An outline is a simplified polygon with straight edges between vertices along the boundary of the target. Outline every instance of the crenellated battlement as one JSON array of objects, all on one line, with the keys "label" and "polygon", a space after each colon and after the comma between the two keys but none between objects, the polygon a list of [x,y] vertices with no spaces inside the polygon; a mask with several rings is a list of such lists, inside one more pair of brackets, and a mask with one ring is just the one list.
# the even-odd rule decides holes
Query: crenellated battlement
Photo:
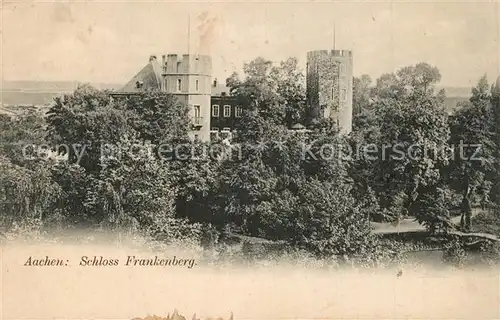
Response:
[{"label": "crenellated battlement", "polygon": [[314,51],[310,51],[307,53],[307,57],[308,61],[314,59],[321,57],[339,57],[352,58],[353,55],[351,50],[316,50]]},{"label": "crenellated battlement", "polygon": [[340,57],[352,57],[352,51],[350,50],[331,50],[330,53],[330,55]]},{"label": "crenellated battlement", "polygon": [[170,74],[201,74],[211,76],[212,72],[212,63],[211,56],[207,55],[195,54],[169,54],[165,55],[162,55],[162,73],[167,75]]}]

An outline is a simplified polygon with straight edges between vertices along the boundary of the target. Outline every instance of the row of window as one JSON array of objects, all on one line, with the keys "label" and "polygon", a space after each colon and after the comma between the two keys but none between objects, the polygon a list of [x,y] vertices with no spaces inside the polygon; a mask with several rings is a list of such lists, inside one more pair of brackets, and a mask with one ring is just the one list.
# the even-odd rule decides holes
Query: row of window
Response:
[{"label": "row of window", "polygon": [[[200,118],[201,120],[201,114],[200,105],[194,105],[193,107],[194,111],[194,115],[195,121],[199,121]],[[224,105],[223,111],[223,116],[226,117],[230,117],[231,115],[231,106],[229,105]],[[212,116],[215,117],[219,117],[219,105],[213,105],[212,108]],[[237,117],[241,117],[242,115],[242,109],[240,106],[236,106],[235,111],[235,116]]]},{"label": "row of window", "polygon": [[[223,108],[223,117],[230,117],[231,115],[231,106],[229,105],[224,105]],[[220,115],[220,109],[219,105],[213,105],[212,108],[212,117],[219,117]],[[241,106],[236,106],[235,111],[235,117],[241,117],[242,115],[242,110]]]}]

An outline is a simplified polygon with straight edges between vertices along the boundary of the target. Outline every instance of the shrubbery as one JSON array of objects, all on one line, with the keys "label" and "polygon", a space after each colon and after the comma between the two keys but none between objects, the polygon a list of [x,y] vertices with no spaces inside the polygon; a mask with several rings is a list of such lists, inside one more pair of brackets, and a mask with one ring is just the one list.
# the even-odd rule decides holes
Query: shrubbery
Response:
[{"label": "shrubbery", "polygon": [[[234,75],[228,80],[233,96],[244,108],[233,145],[241,147],[239,159],[164,160],[154,156],[134,158],[128,153],[101,153],[106,146],[128,151],[133,144],[156,152],[159,144],[190,143],[198,151],[207,144],[191,141],[188,136],[189,119],[187,107],[179,105],[173,96],[150,92],[126,98],[112,97],[108,92],[81,85],[73,94],[56,98],[45,120],[41,114],[31,113],[16,117],[0,117],[0,170],[0,222],[6,231],[41,236],[49,228],[81,228],[111,230],[141,237],[156,245],[186,245],[202,250],[215,259],[249,259],[260,262],[259,256],[322,261],[327,265],[359,264],[369,266],[390,264],[401,260],[404,244],[382,240],[371,235],[370,220],[397,220],[406,216],[414,216],[431,231],[451,229],[450,210],[459,210],[467,219],[474,199],[485,206],[494,200],[499,180],[498,161],[488,161],[472,164],[461,160],[451,161],[436,151],[460,140],[479,141],[485,145],[483,156],[493,159],[500,154],[499,141],[493,134],[499,130],[498,112],[489,102],[498,99],[499,92],[490,92],[483,78],[473,91],[470,104],[450,118],[443,107],[443,94],[434,89],[440,78],[438,69],[423,63],[380,77],[372,90],[366,77],[356,81],[354,131],[347,138],[338,134],[339,128],[331,118],[313,122],[307,111],[302,72],[297,67],[297,59],[288,59],[276,67],[269,61],[259,58],[244,66],[245,80]],[[336,152],[369,143],[379,146],[400,144],[407,154],[413,145],[436,147],[429,155],[416,147],[418,157],[396,160],[394,150],[378,150],[375,159],[363,156],[339,160],[338,155],[325,156],[323,146],[337,146]],[[80,145],[80,150],[70,148],[64,161],[49,159],[23,158],[14,145],[18,143]],[[235,233],[272,240],[280,245],[270,247],[244,244],[238,250],[224,242]],[[448,245],[443,259],[459,265],[466,259],[464,246],[456,240]],[[309,133],[289,131],[288,127],[297,123],[308,124]],[[484,248],[492,257],[496,255],[496,245]]]}]

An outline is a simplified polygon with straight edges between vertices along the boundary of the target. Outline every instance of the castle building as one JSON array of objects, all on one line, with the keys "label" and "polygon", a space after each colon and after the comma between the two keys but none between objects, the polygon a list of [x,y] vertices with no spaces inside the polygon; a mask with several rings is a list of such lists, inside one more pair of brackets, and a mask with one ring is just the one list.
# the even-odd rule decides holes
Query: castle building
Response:
[{"label": "castle building", "polygon": [[122,88],[116,93],[121,94],[130,94],[148,91],[158,91],[171,94],[177,98],[178,102],[188,106],[192,125],[192,129],[190,133],[192,138],[204,141],[210,141],[211,93],[212,63],[210,55],[186,54],[180,55],[174,54],[162,55],[161,64],[155,55],[150,56],[148,64],[138,73]]},{"label": "castle building", "polygon": [[320,50],[308,52],[307,57],[306,83],[307,97],[307,101],[313,118],[328,117],[335,119],[342,133],[347,134],[352,131],[353,64],[353,56],[350,50]]},{"label": "castle building", "polygon": [[[216,78],[212,83],[212,64],[211,57],[207,55],[189,54],[169,54],[162,56],[161,63],[155,55],[150,56],[148,64],[140,71],[122,88],[114,94],[121,95],[137,94],[146,91],[156,91],[168,93],[174,95],[180,103],[188,106],[192,124],[191,138],[209,141],[218,138],[230,138],[235,132],[236,125],[242,115],[242,107],[236,104],[236,99],[230,93],[230,88],[217,82]],[[352,52],[347,50],[322,50],[308,52],[306,78],[307,100],[313,118],[328,117],[335,119],[342,133],[348,134],[352,129],[353,62]]]}]

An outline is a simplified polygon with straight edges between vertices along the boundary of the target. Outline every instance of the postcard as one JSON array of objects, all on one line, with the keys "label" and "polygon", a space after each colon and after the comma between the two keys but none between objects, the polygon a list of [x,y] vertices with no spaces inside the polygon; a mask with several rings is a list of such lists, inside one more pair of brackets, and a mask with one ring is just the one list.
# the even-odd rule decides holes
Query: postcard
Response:
[{"label": "postcard", "polygon": [[180,320],[499,319],[500,311],[500,1],[125,1],[3,1],[1,7],[0,204],[0,320]]}]

